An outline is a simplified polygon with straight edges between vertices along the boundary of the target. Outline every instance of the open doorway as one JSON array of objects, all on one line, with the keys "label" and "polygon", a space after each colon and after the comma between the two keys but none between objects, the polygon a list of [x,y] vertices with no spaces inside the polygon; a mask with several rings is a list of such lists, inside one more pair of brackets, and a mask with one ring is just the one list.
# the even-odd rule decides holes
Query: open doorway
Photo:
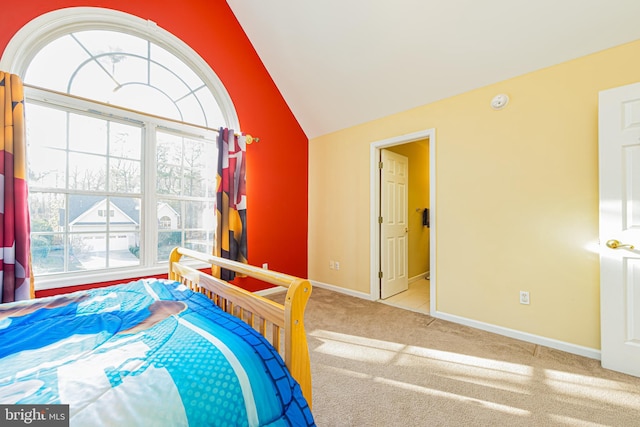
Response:
[{"label": "open doorway", "polygon": [[[435,267],[435,130],[431,129],[371,143],[371,299],[403,308],[428,314],[435,311],[436,304]],[[384,283],[385,270],[391,264],[385,260],[386,251],[381,250],[381,218],[383,213],[379,164],[382,150],[388,150],[407,156],[409,160],[410,188],[406,209],[408,216],[408,276],[409,286],[408,290],[388,298],[381,299],[381,287]]]}]

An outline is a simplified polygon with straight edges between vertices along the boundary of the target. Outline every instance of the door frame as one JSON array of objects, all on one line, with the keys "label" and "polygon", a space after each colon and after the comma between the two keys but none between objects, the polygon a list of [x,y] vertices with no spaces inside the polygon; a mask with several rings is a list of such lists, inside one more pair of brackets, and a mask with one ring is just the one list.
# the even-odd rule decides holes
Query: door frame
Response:
[{"label": "door frame", "polygon": [[380,254],[380,233],[378,219],[379,215],[380,197],[379,162],[381,149],[425,139],[429,139],[429,169],[430,237],[429,241],[430,249],[430,313],[436,313],[436,231],[437,227],[436,216],[436,134],[435,127],[412,133],[397,136],[370,143],[370,299],[376,301],[380,299],[380,279],[378,278]]}]

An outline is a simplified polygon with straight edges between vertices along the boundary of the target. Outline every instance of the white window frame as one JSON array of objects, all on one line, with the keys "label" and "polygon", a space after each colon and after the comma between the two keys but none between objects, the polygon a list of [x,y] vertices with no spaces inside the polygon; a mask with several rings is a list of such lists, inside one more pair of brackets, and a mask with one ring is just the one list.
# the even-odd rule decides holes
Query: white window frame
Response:
[{"label": "white window frame", "polygon": [[[30,62],[39,51],[50,42],[66,34],[87,30],[102,30],[123,32],[148,40],[172,53],[198,74],[214,96],[226,122],[225,126],[239,131],[240,127],[237,115],[230,96],[222,83],[210,67],[193,49],[169,32],[159,27],[153,22],[122,12],[106,9],[90,7],[72,7],[58,10],[44,14],[32,20],[19,30],[8,43],[0,61],[0,69],[24,77]],[[141,261],[141,266],[127,269],[114,269],[65,273],[39,277],[35,279],[36,290],[40,290],[111,281],[116,281],[165,273],[167,267],[158,265],[147,259]],[[142,121],[149,123],[146,134],[148,139],[152,134],[154,139],[156,126],[188,134],[193,134],[191,126],[184,126],[177,122],[151,121],[145,115]],[[141,246],[157,245],[157,235],[145,225]],[[42,94],[36,89],[27,88],[24,95],[29,99],[51,99],[52,93]],[[59,105],[69,102],[62,93],[55,103]],[[155,183],[155,172],[143,178]],[[136,118],[136,112],[127,112],[126,119]],[[114,108],[113,115],[122,118],[122,112]],[[155,143],[146,145],[145,150],[153,148],[155,157]],[[78,105],[74,100],[69,107],[78,109]],[[203,129],[203,132],[208,134],[214,131]],[[206,135],[213,138],[218,135]]]}]

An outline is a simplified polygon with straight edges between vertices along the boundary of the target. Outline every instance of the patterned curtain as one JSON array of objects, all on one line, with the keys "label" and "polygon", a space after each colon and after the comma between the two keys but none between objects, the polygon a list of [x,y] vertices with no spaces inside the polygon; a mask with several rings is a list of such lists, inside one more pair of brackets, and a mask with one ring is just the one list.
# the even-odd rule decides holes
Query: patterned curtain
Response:
[{"label": "patterned curtain", "polygon": [[[235,135],[233,131],[222,127],[217,140],[218,158],[217,176],[216,207],[217,228],[214,241],[213,255],[232,260],[247,263],[246,197],[246,142],[244,136]],[[213,275],[224,280],[233,280],[235,276],[234,272],[213,265],[212,270]]]},{"label": "patterned curtain", "polygon": [[19,76],[0,71],[0,123],[4,133],[0,138],[0,192],[0,239],[2,243],[2,253],[0,259],[0,287],[2,291],[2,303],[34,298],[34,289],[30,261],[30,238],[29,213],[27,200],[28,192],[26,178],[26,141],[23,86]]}]

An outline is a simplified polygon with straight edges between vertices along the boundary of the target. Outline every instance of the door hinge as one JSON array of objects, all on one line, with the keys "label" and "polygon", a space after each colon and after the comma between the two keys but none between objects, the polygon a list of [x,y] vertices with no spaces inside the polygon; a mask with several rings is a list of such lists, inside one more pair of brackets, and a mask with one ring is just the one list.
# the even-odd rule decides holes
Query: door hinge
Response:
[{"label": "door hinge", "polygon": [[383,222],[383,218],[381,215],[378,219],[379,224],[382,224]]},{"label": "door hinge", "polygon": [[383,163],[381,160],[379,163],[379,169],[383,169]]},{"label": "door hinge", "polygon": [[381,271],[379,271],[378,275],[379,279],[382,279],[383,277],[383,272]]}]

